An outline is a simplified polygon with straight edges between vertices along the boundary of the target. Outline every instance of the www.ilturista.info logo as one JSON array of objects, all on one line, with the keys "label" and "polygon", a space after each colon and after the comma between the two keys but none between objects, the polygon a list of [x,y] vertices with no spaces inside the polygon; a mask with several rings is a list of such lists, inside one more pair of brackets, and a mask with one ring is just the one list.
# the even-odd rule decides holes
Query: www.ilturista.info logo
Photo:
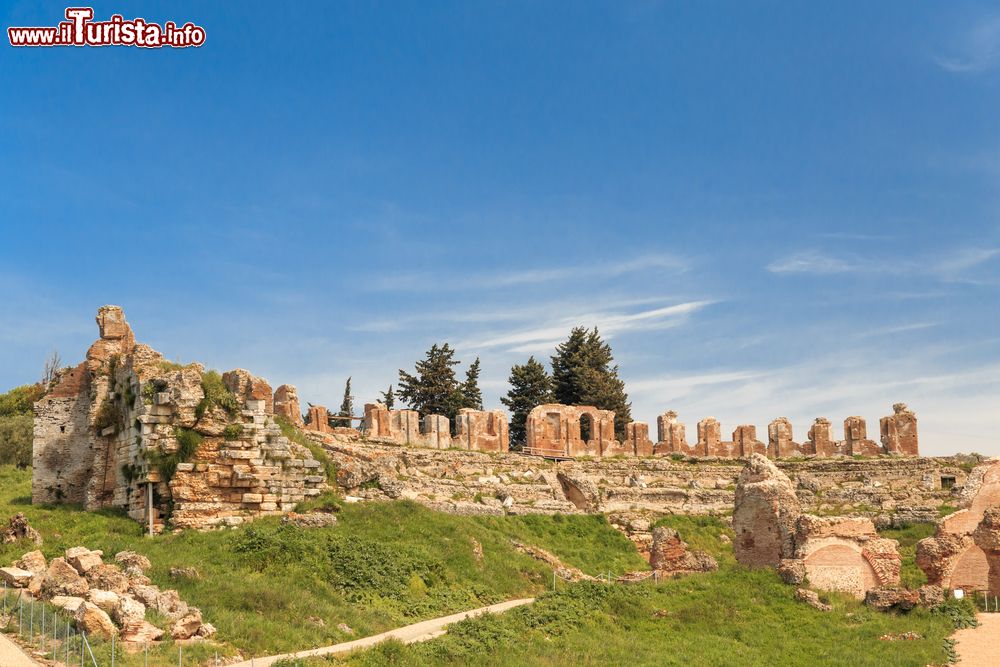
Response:
[{"label": "www.ilturista.info logo", "polygon": [[174,48],[199,47],[206,41],[205,29],[189,22],[180,27],[170,20],[162,25],[148,22],[142,18],[125,20],[122,15],[112,15],[108,21],[92,21],[94,13],[91,7],[70,7],[65,10],[66,21],[61,21],[56,27],[7,27],[10,45],[18,47],[87,46],[133,46],[147,48],[170,47]]}]

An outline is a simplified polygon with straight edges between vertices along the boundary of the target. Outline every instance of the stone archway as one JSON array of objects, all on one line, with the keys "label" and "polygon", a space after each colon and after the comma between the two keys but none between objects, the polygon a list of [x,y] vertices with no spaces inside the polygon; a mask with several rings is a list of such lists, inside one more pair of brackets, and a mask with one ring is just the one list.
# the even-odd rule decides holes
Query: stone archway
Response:
[{"label": "stone archway", "polygon": [[859,598],[863,598],[866,591],[879,586],[879,580],[875,571],[857,546],[845,543],[831,543],[817,549],[805,557],[804,561],[809,582],[812,586],[825,590],[836,590],[849,593]]},{"label": "stone archway", "polygon": [[989,567],[986,554],[979,546],[972,545],[959,556],[951,577],[949,588],[969,591],[988,590],[988,583]]}]

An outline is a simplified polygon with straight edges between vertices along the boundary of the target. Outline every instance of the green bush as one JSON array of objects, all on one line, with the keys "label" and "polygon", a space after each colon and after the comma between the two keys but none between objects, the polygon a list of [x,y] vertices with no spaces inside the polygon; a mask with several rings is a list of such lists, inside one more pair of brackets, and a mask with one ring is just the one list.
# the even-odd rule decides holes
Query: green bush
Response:
[{"label": "green bush", "polygon": [[304,529],[291,525],[274,526],[255,522],[236,535],[231,546],[232,550],[241,557],[248,566],[258,572],[274,566],[283,566],[292,563],[321,565],[318,561],[322,553],[317,543],[309,538]]},{"label": "green bush", "polygon": [[29,415],[33,414],[33,405],[37,401],[44,395],[44,388],[40,385],[24,385],[15,388],[3,394],[0,394],[0,417],[5,417],[21,415]]},{"label": "green bush", "polygon": [[124,418],[123,413],[117,402],[109,398],[105,398],[100,407],[95,417],[95,428],[99,435],[105,429],[112,426],[116,427],[116,431],[121,428]]},{"label": "green bush", "polygon": [[199,403],[195,410],[196,418],[200,419],[214,407],[220,407],[231,415],[235,414],[240,408],[239,402],[235,395],[224,385],[221,375],[216,371],[212,370],[202,374],[202,388],[205,396]]},{"label": "green bush", "polygon": [[223,431],[224,440],[231,441],[237,440],[243,436],[243,424],[234,423],[226,426]]},{"label": "green bush", "polygon": [[0,465],[8,464],[23,468],[31,466],[33,431],[33,417],[29,414],[22,414],[0,417]]}]

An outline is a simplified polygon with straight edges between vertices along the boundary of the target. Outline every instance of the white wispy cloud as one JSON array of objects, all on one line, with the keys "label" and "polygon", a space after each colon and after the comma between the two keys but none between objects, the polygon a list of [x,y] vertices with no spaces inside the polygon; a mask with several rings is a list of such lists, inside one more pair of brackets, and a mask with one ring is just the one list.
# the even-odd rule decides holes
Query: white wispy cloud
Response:
[{"label": "white wispy cloud", "polygon": [[456,343],[456,348],[463,349],[503,348],[518,352],[531,352],[552,348],[554,344],[564,339],[572,328],[578,326],[596,326],[606,339],[628,331],[651,330],[662,330],[680,325],[692,314],[716,302],[704,300],[686,302],[664,307],[643,310],[632,313],[609,311],[580,312],[546,320],[535,326],[526,328],[491,332]]},{"label": "white wispy cloud", "polygon": [[941,256],[914,258],[861,257],[854,255],[837,256],[816,250],[798,251],[774,260],[765,267],[767,271],[777,274],[809,274],[820,275],[843,274],[891,274],[896,275],[917,274],[932,277],[945,282],[973,282],[964,274],[1000,256],[1000,248],[994,247],[971,248],[967,247],[944,252]]},{"label": "white wispy cloud", "polygon": [[963,35],[954,53],[950,55],[934,57],[934,61],[944,70],[955,73],[976,73],[990,70],[1000,65],[1000,17],[992,17],[983,21]]},{"label": "white wispy cloud", "polygon": [[691,260],[665,252],[645,255],[618,262],[598,262],[567,266],[525,267],[485,273],[455,273],[447,271],[423,271],[393,274],[378,277],[366,283],[365,287],[376,291],[393,290],[447,290],[456,291],[538,285],[549,283],[582,280],[606,280],[632,274],[651,272],[683,273],[691,267]]},{"label": "white wispy cloud", "polygon": [[857,334],[857,338],[867,338],[899,334],[914,331],[929,329],[940,325],[940,322],[917,322],[915,323],[904,324],[875,329]]}]

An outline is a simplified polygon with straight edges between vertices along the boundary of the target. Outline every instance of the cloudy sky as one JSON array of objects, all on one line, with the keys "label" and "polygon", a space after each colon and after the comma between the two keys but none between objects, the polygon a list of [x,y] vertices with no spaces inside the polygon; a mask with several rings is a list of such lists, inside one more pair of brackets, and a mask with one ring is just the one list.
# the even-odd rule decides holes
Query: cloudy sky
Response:
[{"label": "cloudy sky", "polygon": [[[276,384],[293,382],[307,401],[337,405],[349,374],[359,404],[371,399],[435,342],[450,341],[464,362],[481,356],[486,403],[497,406],[511,363],[546,357],[574,325],[597,326],[611,341],[638,419],[649,421],[672,407],[688,425],[713,414],[725,429],[788,415],[800,440],[814,417],[864,416],[877,439],[877,419],[902,400],[919,413],[923,452],[1000,451],[1000,11],[986,3],[675,3],[645,2],[495,2],[275,3],[94,3],[97,19],[115,12],[205,26],[208,40],[201,49],[67,48],[0,51],[0,387],[34,381],[54,347],[67,362],[79,360],[96,333],[93,315],[102,303],[122,304],[139,337],[173,359],[249,369]],[[2,25],[56,25],[64,6],[14,0],[0,7]]]}]

